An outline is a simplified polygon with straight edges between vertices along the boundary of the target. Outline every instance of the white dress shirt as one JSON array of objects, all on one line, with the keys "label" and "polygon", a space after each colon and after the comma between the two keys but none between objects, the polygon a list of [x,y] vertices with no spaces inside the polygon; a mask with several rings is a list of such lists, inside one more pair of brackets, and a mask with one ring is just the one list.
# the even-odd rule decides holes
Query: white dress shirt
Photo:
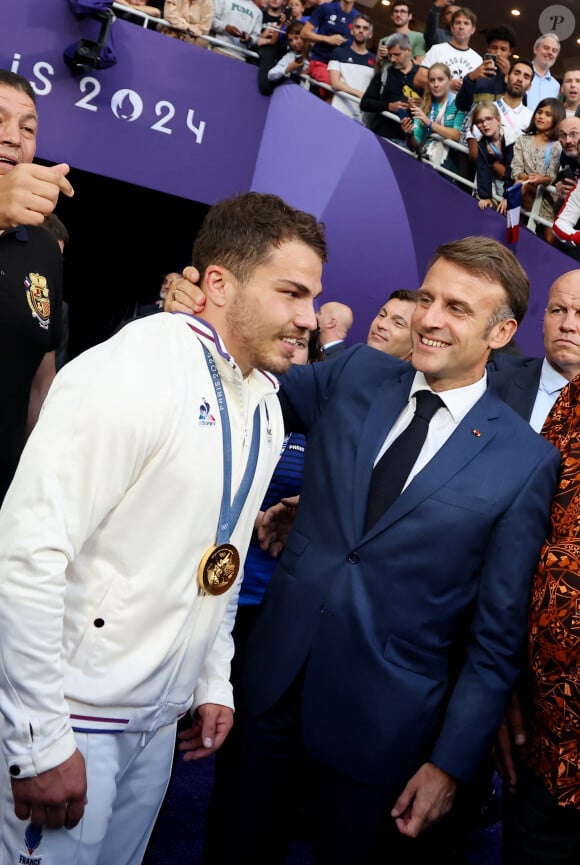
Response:
[{"label": "white dress shirt", "polygon": [[[436,411],[430,423],[426,440],[403,488],[404,490],[411,481],[425,466],[443,445],[455,430],[465,416],[486,391],[487,385],[487,373],[480,380],[470,385],[437,393],[445,405]],[[375,462],[375,465],[395,439],[408,427],[415,413],[416,404],[415,395],[419,389],[431,390],[422,372],[417,372],[410,391],[409,400],[388,434]]]},{"label": "white dress shirt", "polygon": [[544,357],[538,391],[530,419],[530,425],[536,432],[540,433],[547,417],[555,402],[564,386],[568,385],[568,380],[554,369]]}]

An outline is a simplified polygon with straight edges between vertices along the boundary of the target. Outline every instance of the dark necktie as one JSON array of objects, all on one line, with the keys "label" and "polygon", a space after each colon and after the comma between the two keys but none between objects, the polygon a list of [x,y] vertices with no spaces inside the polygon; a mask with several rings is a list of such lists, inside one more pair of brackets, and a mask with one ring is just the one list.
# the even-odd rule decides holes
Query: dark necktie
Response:
[{"label": "dark necktie", "polygon": [[369,530],[399,495],[416,461],[427,435],[429,423],[438,408],[444,405],[440,397],[428,390],[420,390],[415,394],[416,404],[415,415],[409,425],[391,444],[374,468],[371,480],[365,523],[365,532]]}]

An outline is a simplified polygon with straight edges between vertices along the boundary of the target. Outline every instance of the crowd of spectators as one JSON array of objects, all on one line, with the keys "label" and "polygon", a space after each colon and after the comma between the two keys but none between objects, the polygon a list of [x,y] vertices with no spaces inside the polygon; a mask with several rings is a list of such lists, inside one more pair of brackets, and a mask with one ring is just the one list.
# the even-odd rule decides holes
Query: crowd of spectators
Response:
[{"label": "crowd of spectators", "polygon": [[[428,11],[423,33],[414,28],[412,4],[403,0],[392,5],[390,34],[374,34],[372,20],[355,7],[355,0],[334,0],[320,4],[312,0],[157,0],[150,0],[163,18],[155,25],[161,32],[257,65],[259,91],[268,97],[278,85],[292,83],[302,86],[346,115],[432,165],[475,198],[480,209],[492,208],[505,215],[508,189],[521,181],[523,218],[539,236],[577,258],[572,234],[566,217],[554,233],[552,227],[574,190],[578,174],[576,129],[559,131],[563,120],[580,116],[580,70],[567,69],[560,80],[551,73],[561,50],[557,33],[542,33],[531,46],[518,46],[516,30],[503,24],[478,32],[476,14],[471,8],[436,0]],[[476,33],[484,35],[486,50],[483,56],[469,44]],[[135,7],[158,18],[142,0],[119,0],[123,5]]]},{"label": "crowd of spectators", "polygon": [[[319,60],[317,84],[326,83],[333,100],[350,96],[360,100],[360,110],[377,115],[392,125],[386,135],[429,160],[429,145],[459,142],[466,125],[475,147],[476,189],[481,209],[496,206],[500,213],[505,212],[505,195],[509,184],[522,183],[524,207],[530,211],[536,199],[541,199],[540,217],[556,226],[542,226],[542,236],[549,242],[580,244],[580,189],[576,185],[580,170],[578,147],[580,140],[580,73],[568,70],[556,95],[542,96],[534,104],[524,104],[538,74],[538,58],[544,59],[544,86],[555,80],[549,73],[549,58],[553,56],[554,34],[543,35],[534,46],[534,62],[512,59],[515,43],[506,27],[487,34],[487,44],[492,51],[470,70],[459,66],[454,52],[471,53],[468,42],[477,27],[474,12],[461,6],[451,13],[449,23],[450,38],[420,53],[420,41],[411,38],[409,6],[406,21],[384,40],[380,57],[367,49],[373,30],[368,17],[357,12],[350,0],[322,4],[306,21],[306,7],[298,0],[286,6],[279,0],[271,0],[263,9],[251,0],[197,0],[193,3],[165,0],[163,15],[171,8],[183,25],[162,24],[162,31],[205,48],[212,46],[203,36],[219,34],[228,38],[232,48],[223,45],[216,50],[243,59],[236,46],[257,46],[260,74],[265,71],[269,83],[296,79],[307,70],[312,79],[312,60],[306,56],[325,46],[329,61]],[[321,361],[345,348],[345,338],[352,323],[352,312],[342,304],[325,303],[318,312]],[[390,313],[386,304],[372,323],[368,339],[384,344],[384,323]],[[345,111],[357,121],[369,124],[368,119],[352,110],[348,99]],[[553,302],[546,313],[560,315],[562,304]],[[412,297],[399,296],[400,302],[416,303]],[[458,105],[459,93],[465,98],[465,110]],[[396,326],[405,329],[406,321],[400,316]],[[212,18],[208,24],[208,5],[212,5]],[[325,41],[315,38],[324,29]],[[271,73],[283,65],[280,76]],[[349,36],[339,31],[346,24]],[[146,313],[158,311],[160,303]],[[382,118],[383,111],[395,116]],[[460,174],[461,165],[452,166]],[[307,352],[306,342],[300,347]]]}]

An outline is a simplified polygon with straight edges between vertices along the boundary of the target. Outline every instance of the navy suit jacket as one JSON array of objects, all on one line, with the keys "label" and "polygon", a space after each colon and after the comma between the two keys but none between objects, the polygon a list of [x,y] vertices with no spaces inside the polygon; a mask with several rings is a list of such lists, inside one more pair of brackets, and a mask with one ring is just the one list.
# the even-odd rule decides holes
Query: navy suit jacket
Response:
[{"label": "navy suit jacket", "polygon": [[494,388],[504,401],[514,409],[523,418],[529,422],[533,410],[539,386],[543,362],[543,358],[529,358],[521,360],[514,365],[506,366],[491,374],[490,379]]},{"label": "navy suit jacket", "polygon": [[294,367],[282,378],[281,398],[289,429],[308,433],[303,490],[295,523],[267,592],[248,647],[245,686],[248,710],[257,715],[272,706],[304,668],[300,729],[310,756],[338,772],[367,783],[402,785],[428,759],[458,779],[470,781],[488,752],[503,717],[520,664],[531,580],[545,534],[560,461],[559,451],[539,436],[489,388],[452,435],[369,532],[364,532],[365,509],[374,462],[388,432],[406,404],[415,372],[411,365],[365,346],[356,346],[331,363]]},{"label": "navy suit jacket", "polygon": [[328,349],[324,349],[323,354],[323,360],[325,360],[336,357],[346,351],[348,347],[344,341],[341,341],[331,346]]}]

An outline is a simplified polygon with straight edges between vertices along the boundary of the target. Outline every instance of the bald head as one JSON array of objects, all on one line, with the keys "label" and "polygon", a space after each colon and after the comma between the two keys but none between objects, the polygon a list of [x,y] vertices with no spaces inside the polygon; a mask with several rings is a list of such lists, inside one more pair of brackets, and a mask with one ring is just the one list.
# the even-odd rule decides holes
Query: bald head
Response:
[{"label": "bald head", "polygon": [[327,302],[320,307],[317,316],[319,331],[319,337],[320,345],[324,346],[332,342],[345,339],[353,323],[353,314],[351,308],[344,304],[337,302]]},{"label": "bald head", "polygon": [[580,143],[580,117],[571,116],[563,119],[559,125],[559,138],[561,146],[568,157],[578,158],[578,147]]},{"label": "bald head", "polygon": [[565,273],[556,280],[550,288],[547,306],[545,310],[543,332],[546,357],[551,366],[569,381],[580,374],[580,268]]}]

